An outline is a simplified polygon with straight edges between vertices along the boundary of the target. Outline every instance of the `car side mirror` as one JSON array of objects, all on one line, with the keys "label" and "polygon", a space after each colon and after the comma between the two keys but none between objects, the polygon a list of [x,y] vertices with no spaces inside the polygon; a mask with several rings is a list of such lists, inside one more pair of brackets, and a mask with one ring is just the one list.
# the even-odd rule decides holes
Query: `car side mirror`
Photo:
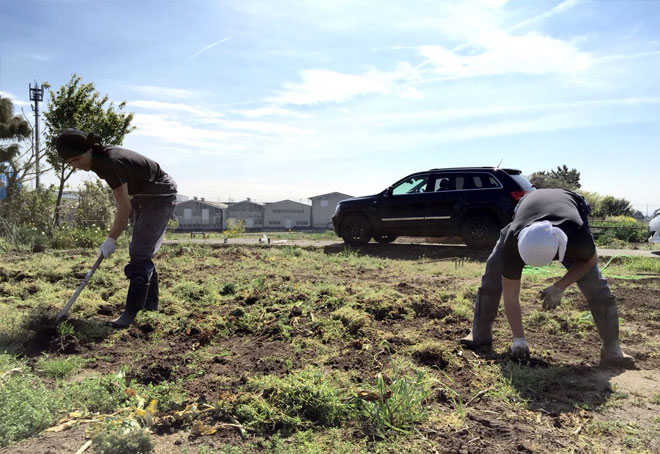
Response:
[{"label": "car side mirror", "polygon": [[391,196],[393,191],[393,189],[391,185],[390,187],[389,187],[384,191],[384,195],[389,196]]}]

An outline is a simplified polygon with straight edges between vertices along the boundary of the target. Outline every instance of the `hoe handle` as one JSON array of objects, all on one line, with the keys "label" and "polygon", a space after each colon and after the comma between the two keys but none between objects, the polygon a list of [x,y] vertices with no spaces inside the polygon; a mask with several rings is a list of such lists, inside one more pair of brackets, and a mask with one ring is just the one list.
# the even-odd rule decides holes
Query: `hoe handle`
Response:
[{"label": "hoe handle", "polygon": [[74,293],[63,308],[58,314],[56,318],[56,323],[59,323],[67,314],[71,307],[98,267],[103,259],[103,254],[100,252],[99,256],[94,264],[83,279]]}]

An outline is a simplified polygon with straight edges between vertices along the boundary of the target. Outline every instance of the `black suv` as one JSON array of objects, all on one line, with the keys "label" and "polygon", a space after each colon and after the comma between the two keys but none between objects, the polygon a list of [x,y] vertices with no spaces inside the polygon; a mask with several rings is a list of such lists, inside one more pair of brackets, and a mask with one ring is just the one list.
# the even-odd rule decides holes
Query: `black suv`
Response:
[{"label": "black suv", "polygon": [[335,232],[348,244],[357,245],[367,244],[372,237],[379,243],[390,243],[400,236],[423,237],[461,237],[469,247],[481,249],[493,247],[498,238],[499,230],[511,221],[517,201],[534,188],[519,170],[487,167],[467,167],[463,168],[433,169],[409,175],[376,195],[346,199],[340,202],[332,219]]}]

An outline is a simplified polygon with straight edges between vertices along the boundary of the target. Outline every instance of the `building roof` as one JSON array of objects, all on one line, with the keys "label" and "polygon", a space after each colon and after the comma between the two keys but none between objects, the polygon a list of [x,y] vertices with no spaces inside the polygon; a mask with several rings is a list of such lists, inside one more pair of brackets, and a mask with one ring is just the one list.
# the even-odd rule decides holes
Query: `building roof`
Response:
[{"label": "building roof", "polygon": [[197,199],[188,199],[190,200],[180,201],[182,202],[177,202],[177,205],[192,204],[200,204],[217,208],[224,209],[228,208],[229,207],[225,204],[220,202],[215,202]]},{"label": "building roof", "polygon": [[236,205],[245,204],[251,204],[255,205],[262,206],[262,207],[266,205],[265,203],[253,201],[251,200],[243,200],[243,201],[232,203],[231,206],[232,208],[236,206]]},{"label": "building roof", "polygon": [[285,203],[292,204],[301,205],[304,207],[310,208],[310,205],[294,201],[293,201],[289,199],[285,199],[280,201],[268,203],[266,205],[270,206]]},{"label": "building roof", "polygon": [[327,196],[334,195],[344,196],[347,198],[352,198],[353,196],[346,194],[338,192],[330,192],[332,193],[328,193],[315,196],[309,197],[310,200],[313,200],[318,198],[322,198]]}]

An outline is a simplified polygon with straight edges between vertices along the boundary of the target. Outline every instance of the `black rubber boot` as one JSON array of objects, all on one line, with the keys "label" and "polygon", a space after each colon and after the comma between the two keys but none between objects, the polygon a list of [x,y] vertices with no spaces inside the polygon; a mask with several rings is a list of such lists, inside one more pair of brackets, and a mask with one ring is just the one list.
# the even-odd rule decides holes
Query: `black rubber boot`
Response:
[{"label": "black rubber boot", "polygon": [[133,322],[138,312],[144,308],[145,302],[149,288],[149,284],[144,284],[131,281],[126,300],[126,304],[124,312],[117,318],[109,322],[109,325],[115,328],[126,328]]},{"label": "black rubber boot", "polygon": [[149,311],[158,311],[159,286],[158,277],[156,270],[154,270],[150,280],[148,293],[147,294],[144,310]]},{"label": "black rubber boot", "polygon": [[500,298],[496,298],[492,296],[484,295],[480,288],[476,298],[472,330],[468,335],[460,340],[461,345],[469,349],[475,349],[484,346],[488,346],[492,345],[492,325],[496,317],[499,305]]},{"label": "black rubber boot", "polygon": [[619,342],[619,320],[617,307],[614,303],[613,305],[592,307],[591,312],[600,337],[602,341],[600,356],[600,363],[601,367],[608,368],[635,369],[635,361],[633,357],[624,353],[621,349]]}]

